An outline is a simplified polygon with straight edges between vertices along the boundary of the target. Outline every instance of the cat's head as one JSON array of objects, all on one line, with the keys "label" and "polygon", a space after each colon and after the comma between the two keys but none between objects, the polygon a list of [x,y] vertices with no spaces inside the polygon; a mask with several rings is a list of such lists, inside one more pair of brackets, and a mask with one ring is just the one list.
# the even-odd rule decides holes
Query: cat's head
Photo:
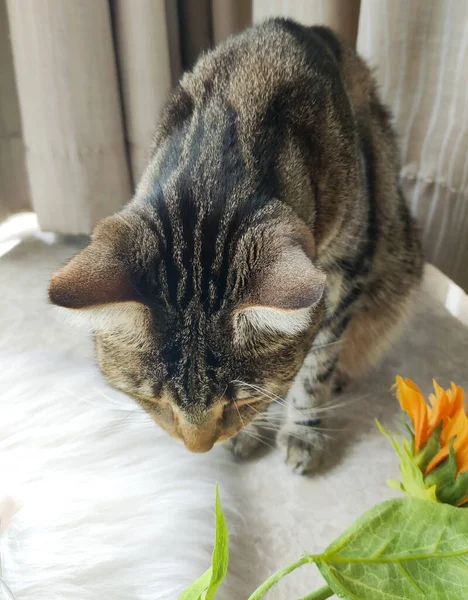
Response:
[{"label": "cat's head", "polygon": [[52,277],[49,293],[51,301],[94,331],[98,364],[111,384],[136,399],[163,428],[193,451],[208,451],[216,441],[228,439],[261,413],[272,399],[287,392],[316,334],[323,311],[325,276],[312,262],[314,250],[310,232],[303,224],[289,215],[259,214],[236,233],[226,231],[226,238],[221,233],[223,225],[201,227],[168,214],[154,213],[154,208],[147,206],[140,210],[130,208],[101,222],[96,229],[88,246]]}]

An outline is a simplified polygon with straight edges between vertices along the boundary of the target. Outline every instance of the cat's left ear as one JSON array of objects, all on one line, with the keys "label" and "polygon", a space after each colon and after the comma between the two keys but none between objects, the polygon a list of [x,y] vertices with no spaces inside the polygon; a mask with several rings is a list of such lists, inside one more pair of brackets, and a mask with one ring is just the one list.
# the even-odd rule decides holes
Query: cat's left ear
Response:
[{"label": "cat's left ear", "polygon": [[54,274],[51,280],[49,288],[49,298],[55,305],[70,309],[81,309],[98,308],[106,305],[140,300],[136,290],[132,283],[132,275],[126,262],[126,238],[129,233],[125,231],[126,225],[117,217],[109,217],[98,225],[93,235],[91,243]]},{"label": "cat's left ear", "polygon": [[242,320],[255,329],[281,332],[291,334],[296,334],[307,328],[310,324],[314,308],[320,301],[325,290],[326,276],[309,258],[300,247],[293,246],[283,250],[277,260],[273,262],[267,270],[254,279],[251,292],[236,314],[237,321]]}]

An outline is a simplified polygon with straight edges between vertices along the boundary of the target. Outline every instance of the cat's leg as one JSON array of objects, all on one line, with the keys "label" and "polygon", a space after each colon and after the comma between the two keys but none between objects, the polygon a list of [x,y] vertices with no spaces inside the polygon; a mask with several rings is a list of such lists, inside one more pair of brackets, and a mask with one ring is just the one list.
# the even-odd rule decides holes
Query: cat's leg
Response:
[{"label": "cat's leg", "polygon": [[[374,298],[364,294],[357,306],[349,323],[341,336],[342,342],[339,355],[337,370],[343,377],[353,379],[362,375],[380,360],[384,354],[399,335],[407,321],[416,291],[415,289],[408,293],[406,297],[396,298],[391,302],[379,304]],[[377,292],[385,289],[385,286],[376,286]]]},{"label": "cat's leg", "polygon": [[264,443],[264,434],[262,434],[261,423],[259,422],[253,421],[237,434],[225,442],[226,447],[231,451],[235,458],[242,460],[247,459],[260,445]]},{"label": "cat's leg", "polygon": [[304,474],[315,470],[321,462],[325,447],[324,424],[324,418],[323,411],[318,410],[329,403],[337,364],[337,350],[331,345],[321,349],[320,344],[315,344],[306,358],[286,398],[286,410],[284,422],[277,436],[277,444],[284,455],[287,464],[298,474]]}]

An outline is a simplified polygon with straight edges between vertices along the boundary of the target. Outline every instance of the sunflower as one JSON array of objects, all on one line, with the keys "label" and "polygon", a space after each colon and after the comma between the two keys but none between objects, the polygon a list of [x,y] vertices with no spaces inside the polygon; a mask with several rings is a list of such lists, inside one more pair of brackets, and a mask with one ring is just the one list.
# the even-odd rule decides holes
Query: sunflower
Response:
[{"label": "sunflower", "polygon": [[409,416],[412,422],[411,437],[411,445],[406,439],[401,446],[395,438],[390,438],[400,457],[400,468],[402,475],[402,482],[397,484],[400,489],[413,496],[424,497],[441,502],[458,506],[468,505],[468,418],[465,409],[463,389],[452,382],[450,389],[444,389],[433,379],[434,393],[430,394],[428,403],[418,386],[411,380],[397,376],[394,388],[401,407]]}]

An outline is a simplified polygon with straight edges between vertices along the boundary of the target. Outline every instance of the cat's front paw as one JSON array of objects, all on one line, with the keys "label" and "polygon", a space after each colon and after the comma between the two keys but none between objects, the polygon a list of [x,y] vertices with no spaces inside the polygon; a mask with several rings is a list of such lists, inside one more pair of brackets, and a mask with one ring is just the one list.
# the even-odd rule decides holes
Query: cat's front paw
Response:
[{"label": "cat's front paw", "polygon": [[225,446],[229,448],[235,458],[239,460],[245,460],[257,449],[261,442],[261,438],[256,437],[255,433],[250,431],[251,425],[246,427],[246,429],[242,430],[236,435],[225,442]]},{"label": "cat's front paw", "polygon": [[295,473],[302,475],[316,470],[321,463],[325,447],[325,439],[323,434],[319,429],[297,423],[287,423],[279,430],[277,438],[277,444],[280,450],[285,457],[285,461]]}]

